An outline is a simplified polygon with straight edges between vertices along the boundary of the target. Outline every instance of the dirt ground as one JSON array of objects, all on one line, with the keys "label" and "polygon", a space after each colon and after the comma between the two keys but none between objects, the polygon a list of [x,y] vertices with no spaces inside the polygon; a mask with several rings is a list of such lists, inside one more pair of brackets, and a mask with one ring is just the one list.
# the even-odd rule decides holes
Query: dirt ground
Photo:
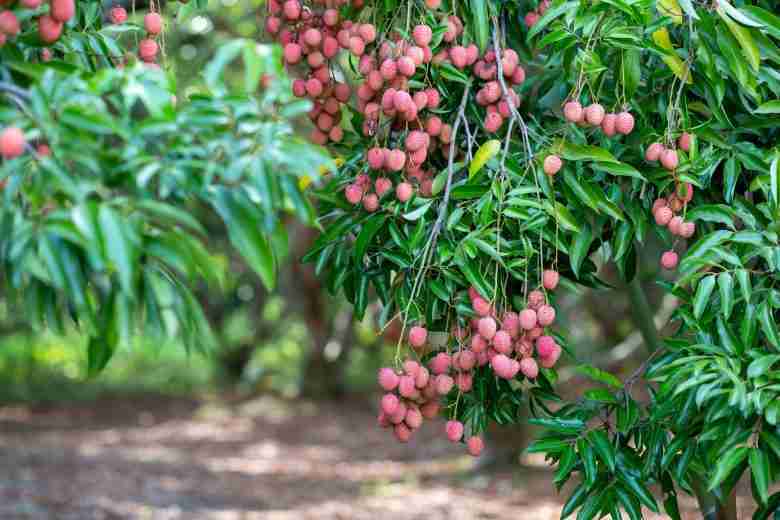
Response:
[{"label": "dirt ground", "polygon": [[[0,407],[0,520],[30,519],[85,520],[95,519],[212,520],[404,519],[449,520],[492,519],[557,520],[562,500],[551,485],[550,470],[532,461],[519,469],[487,473],[475,470],[475,461],[442,438],[443,424],[428,424],[409,445],[397,445],[386,432],[374,427],[376,417],[369,406],[290,402],[267,398],[228,404],[223,400],[192,401],[157,397],[106,399],[95,403],[44,408]],[[686,519],[695,519],[692,500],[682,503],[688,510]],[[739,498],[744,518],[748,518],[748,497]],[[667,518],[647,513],[646,519]]]}]

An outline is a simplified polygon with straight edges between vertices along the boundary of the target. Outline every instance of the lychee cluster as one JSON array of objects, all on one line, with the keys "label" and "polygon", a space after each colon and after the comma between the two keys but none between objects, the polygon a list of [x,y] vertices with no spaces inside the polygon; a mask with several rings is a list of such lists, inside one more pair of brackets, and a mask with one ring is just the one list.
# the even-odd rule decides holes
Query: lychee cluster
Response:
[{"label": "lychee cluster", "polygon": [[[347,103],[351,96],[351,89],[346,83],[338,82],[332,77],[330,63],[343,48],[358,57],[364,56],[367,47],[375,41],[377,36],[375,27],[371,24],[358,24],[348,20],[342,20],[338,8],[348,4],[350,0],[319,1],[315,10],[297,0],[287,0],[281,3],[277,0],[269,0],[268,5],[269,13],[265,25],[266,31],[279,40],[283,47],[284,62],[289,66],[300,65],[306,69],[305,76],[293,81],[293,93],[298,97],[307,97],[315,103],[309,115],[315,127],[310,136],[313,142],[323,145],[329,142],[342,142],[343,130],[341,126],[341,105]],[[363,4],[362,0],[352,0],[352,6],[359,7]]]},{"label": "lychee cluster", "polygon": [[[49,0],[49,13],[37,18],[39,36],[44,43],[51,44],[57,41],[61,36],[64,24],[70,20],[75,14],[75,0]],[[0,10],[0,48],[4,45],[9,38],[15,38],[21,31],[21,22],[13,10]],[[42,5],[44,0],[19,0],[19,7],[27,9],[37,9]],[[14,4],[14,0],[1,0],[0,7],[8,7]]]},{"label": "lychee cluster", "polygon": [[[477,91],[476,100],[478,104],[486,108],[486,114],[483,124],[484,129],[489,133],[496,133],[503,125],[504,121],[512,115],[508,101],[504,98],[501,86],[497,79],[498,69],[497,58],[494,51],[489,50],[482,57],[471,60],[471,56],[476,56],[477,48],[472,45],[464,49],[468,60],[473,62],[473,74],[484,82],[483,86]],[[501,54],[501,69],[508,88],[508,94],[512,99],[513,107],[520,107],[520,98],[515,91],[511,89],[511,85],[518,85],[525,81],[526,74],[524,69],[519,62],[519,57],[513,49],[502,49]],[[450,49],[451,59],[453,53],[458,47]]]},{"label": "lychee cluster", "polygon": [[146,37],[138,42],[138,53],[141,60],[146,63],[152,66],[157,66],[156,60],[159,50],[159,46],[155,38],[160,35],[163,29],[163,20],[160,14],[152,11],[146,14],[144,18],[144,27],[147,33]]},{"label": "lychee cluster", "polygon": [[[663,144],[659,142],[654,142],[647,147],[645,154],[645,159],[649,162],[654,162],[659,161],[663,167],[669,171],[675,171],[679,164],[679,158],[676,149],[667,147]],[[686,132],[679,137],[677,142],[678,148],[686,152],[690,151],[691,139],[691,135]]]},{"label": "lychee cluster", "polygon": [[550,5],[550,0],[542,0],[538,5],[536,9],[530,11],[525,15],[524,20],[526,27],[530,29],[532,27],[537,23],[539,19],[546,11]]},{"label": "lychee cluster", "polygon": [[631,113],[625,110],[618,113],[606,113],[604,107],[598,103],[592,103],[584,108],[578,101],[574,100],[564,104],[563,109],[563,114],[566,120],[576,124],[581,127],[599,127],[607,137],[612,137],[617,134],[628,135],[633,131],[635,124],[635,120]]},{"label": "lychee cluster", "polygon": [[[456,325],[451,332],[454,348],[428,352],[428,330],[420,324],[411,328],[408,335],[408,343],[421,359],[427,360],[427,367],[413,360],[404,361],[402,370],[380,369],[378,379],[380,387],[386,392],[381,399],[381,409],[378,421],[382,427],[393,427],[396,438],[402,442],[407,442],[415,430],[421,426],[424,418],[434,418],[441,408],[440,400],[450,396],[451,392],[467,393],[472,391],[475,377],[496,377],[511,381],[520,375],[530,381],[538,378],[540,367],[552,368],[560,357],[562,350],[551,335],[545,334],[545,329],[555,322],[555,309],[547,303],[544,291],[536,290],[529,292],[526,306],[519,313],[508,309],[500,317],[495,307],[471,287],[468,292],[474,317],[468,327]],[[446,423],[445,432],[449,441],[458,442],[464,439],[465,426],[454,418]],[[483,442],[477,431],[471,433],[466,442],[468,452],[476,457],[482,451]],[[559,274],[553,270],[545,270],[542,275],[542,288],[552,291],[558,286]]]}]

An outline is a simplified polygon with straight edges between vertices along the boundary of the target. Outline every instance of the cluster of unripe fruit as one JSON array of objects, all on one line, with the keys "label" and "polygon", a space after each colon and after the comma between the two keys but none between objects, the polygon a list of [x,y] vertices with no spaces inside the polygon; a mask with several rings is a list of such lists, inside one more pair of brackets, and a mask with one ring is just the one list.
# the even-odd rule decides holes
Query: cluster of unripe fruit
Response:
[{"label": "cluster of unripe fruit", "polygon": [[[156,60],[159,50],[159,46],[155,38],[161,34],[163,29],[163,18],[158,12],[150,11],[144,17],[144,27],[148,36],[138,42],[138,53],[141,60],[145,63],[153,67],[157,67]],[[128,16],[125,8],[121,6],[116,6],[109,10],[109,20],[116,25],[120,25],[126,22]]]},{"label": "cluster of unripe fruit", "polygon": [[[343,130],[341,126],[341,105],[347,103],[352,95],[348,84],[334,80],[329,65],[341,49],[347,49],[356,56],[363,56],[367,46],[376,40],[376,28],[370,24],[357,24],[349,20],[342,20],[338,8],[349,3],[349,0],[319,1],[315,11],[298,0],[287,0],[281,3],[277,0],[268,0],[269,13],[265,25],[266,31],[279,40],[283,47],[283,59],[289,66],[304,65],[308,68],[305,79],[300,78],[293,81],[293,93],[298,97],[308,97],[315,103],[309,115],[315,127],[311,134],[311,141],[322,145],[332,142],[340,142],[343,138]],[[362,1],[353,0],[352,5],[359,8]]]},{"label": "cluster of unripe fruit", "polygon": [[607,113],[602,105],[598,103],[593,103],[585,107],[577,101],[569,101],[563,105],[563,114],[566,120],[582,127],[599,127],[607,137],[612,137],[618,134],[627,135],[631,133],[635,125],[635,120],[631,113],[625,110],[618,113]]},{"label": "cluster of unripe fruit", "polygon": [[[378,383],[385,393],[381,399],[378,421],[381,427],[392,427],[396,438],[402,442],[407,442],[414,431],[422,425],[423,419],[436,417],[441,409],[440,401],[453,391],[466,393],[472,390],[476,373],[482,367],[487,367],[479,375],[511,380],[521,375],[531,381],[538,377],[540,367],[552,368],[560,357],[562,350],[553,337],[545,334],[545,328],[551,326],[555,319],[555,309],[546,303],[546,296],[540,289],[529,292],[526,307],[518,313],[507,309],[500,317],[494,305],[483,298],[473,286],[468,291],[474,316],[469,327],[454,326],[450,334],[456,345],[454,350],[429,351],[428,330],[421,326],[411,327],[407,340],[420,358],[427,360],[427,367],[413,360],[404,361],[401,372],[386,367],[379,370]],[[445,424],[445,433],[450,442],[464,441],[465,426],[459,420],[451,419]],[[465,441],[469,453],[477,457],[483,448],[483,440],[474,431]],[[542,276],[542,286],[547,290],[555,290],[559,281],[559,274],[553,270],[545,270]]]},{"label": "cluster of unripe fruit", "polygon": [[[49,0],[49,12],[38,17],[37,20],[39,37],[45,44],[52,44],[60,38],[65,23],[69,21],[75,15],[75,0]],[[6,43],[7,39],[16,37],[21,31],[21,22],[13,10],[1,10],[0,15],[0,48]],[[18,7],[29,9],[39,9],[43,4],[45,0],[18,0]],[[12,7],[16,4],[16,0],[0,0],[0,8]]]}]

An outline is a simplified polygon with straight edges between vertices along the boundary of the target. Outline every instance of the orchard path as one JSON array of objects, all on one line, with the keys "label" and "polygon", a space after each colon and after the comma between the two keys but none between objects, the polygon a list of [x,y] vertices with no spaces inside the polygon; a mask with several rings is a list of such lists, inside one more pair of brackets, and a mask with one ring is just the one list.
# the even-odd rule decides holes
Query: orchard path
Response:
[{"label": "orchard path", "polygon": [[[279,401],[269,397],[229,404],[221,400],[191,401],[158,397],[135,397],[45,408],[0,406],[0,519],[81,520],[101,519],[272,520],[492,519],[557,520],[561,500],[550,484],[550,471],[542,466],[528,466],[512,471],[487,474],[474,471],[472,460],[441,437],[442,424],[428,425],[409,446],[398,446],[387,433],[374,427],[375,415],[369,406]],[[746,509],[747,497],[740,497],[741,508]],[[648,519],[666,518],[647,514]],[[697,518],[690,512],[685,520]]]}]

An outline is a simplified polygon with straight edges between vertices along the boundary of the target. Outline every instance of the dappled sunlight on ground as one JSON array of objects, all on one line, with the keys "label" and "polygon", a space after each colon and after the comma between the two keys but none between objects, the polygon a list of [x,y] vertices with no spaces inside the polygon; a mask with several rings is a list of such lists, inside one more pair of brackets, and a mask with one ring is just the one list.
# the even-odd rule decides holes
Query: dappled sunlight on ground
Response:
[{"label": "dappled sunlight on ground", "polygon": [[[282,520],[335,519],[376,520],[397,518],[436,520],[498,519],[557,520],[562,502],[551,485],[551,473],[539,458],[526,458],[522,469],[489,473],[475,471],[474,461],[442,437],[443,423],[429,424],[405,447],[394,442],[386,431],[376,429],[374,411],[358,404],[288,402],[266,397],[236,404],[213,400],[202,402],[156,398],[105,400],[94,403],[33,410],[21,406],[0,408],[0,519],[133,519]],[[683,505],[692,510],[693,501],[686,500]],[[666,518],[648,513],[646,519]]]}]

